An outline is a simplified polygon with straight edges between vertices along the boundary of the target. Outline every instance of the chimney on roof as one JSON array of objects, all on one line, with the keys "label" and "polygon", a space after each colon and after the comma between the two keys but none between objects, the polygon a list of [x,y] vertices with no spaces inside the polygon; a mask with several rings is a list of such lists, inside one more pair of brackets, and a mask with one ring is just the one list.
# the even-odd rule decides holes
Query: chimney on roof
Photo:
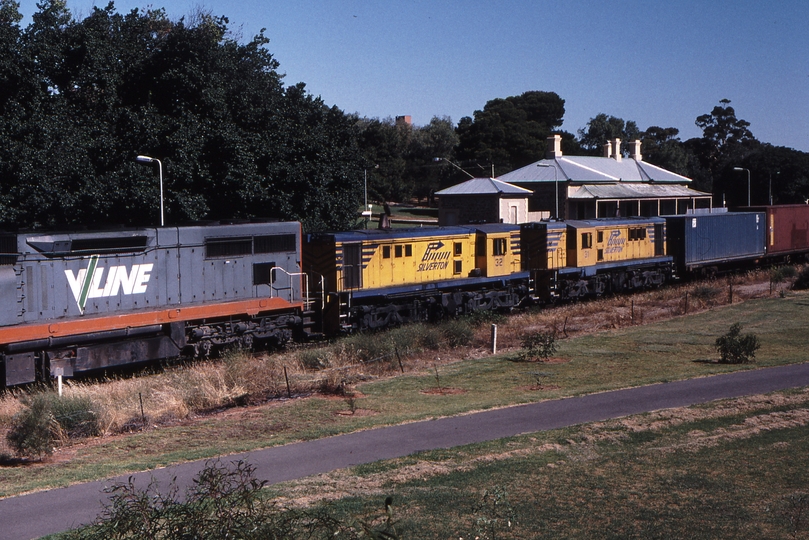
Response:
[{"label": "chimney on roof", "polygon": [[561,142],[561,136],[557,134],[547,137],[546,152],[546,159],[554,159],[562,157]]},{"label": "chimney on roof", "polygon": [[621,142],[620,138],[616,138],[612,141],[613,143],[613,156],[616,161],[620,163],[622,159],[621,148]]},{"label": "chimney on roof", "polygon": [[409,115],[404,115],[402,116],[397,116],[395,120],[395,122],[397,126],[402,125],[412,126],[412,117]]},{"label": "chimney on roof", "polygon": [[631,151],[631,158],[637,161],[642,161],[641,144],[642,144],[640,140],[636,140],[630,143]]},{"label": "chimney on roof", "polygon": [[612,145],[609,141],[604,144],[603,149],[603,157],[608,158],[612,157]]}]

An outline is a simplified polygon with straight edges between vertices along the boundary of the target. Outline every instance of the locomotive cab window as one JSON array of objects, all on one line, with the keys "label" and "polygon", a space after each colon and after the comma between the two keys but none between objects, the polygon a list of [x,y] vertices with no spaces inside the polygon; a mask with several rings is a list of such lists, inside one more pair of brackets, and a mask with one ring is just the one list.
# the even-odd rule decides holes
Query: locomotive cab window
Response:
[{"label": "locomotive cab window", "polygon": [[458,256],[462,255],[462,243],[458,242],[454,242],[454,256]]},{"label": "locomotive cab window", "polygon": [[395,257],[400,259],[403,255],[403,246],[401,245],[398,245],[394,246]]},{"label": "locomotive cab window", "polygon": [[581,249],[588,249],[592,248],[593,240],[592,233],[581,233]]},{"label": "locomotive cab window", "polygon": [[597,243],[603,243],[603,231],[598,231],[597,234]]},{"label": "locomotive cab window", "polygon": [[492,243],[493,251],[492,255],[497,256],[504,256],[507,252],[507,246],[506,239],[502,238],[493,239],[493,245]]},{"label": "locomotive cab window", "polygon": [[454,266],[453,271],[454,269],[454,274],[461,274],[462,272],[463,265],[462,260],[455,260],[454,262]]},{"label": "locomotive cab window", "polygon": [[253,285],[260,285],[275,283],[275,276],[272,270],[276,265],[274,261],[267,263],[258,263],[253,265]]},{"label": "locomotive cab window", "polygon": [[382,249],[382,255],[383,259],[390,259],[391,257],[391,247],[389,246],[383,246]]},{"label": "locomotive cab window", "polygon": [[405,257],[412,257],[413,254],[412,249],[412,244],[406,244],[405,247]]}]

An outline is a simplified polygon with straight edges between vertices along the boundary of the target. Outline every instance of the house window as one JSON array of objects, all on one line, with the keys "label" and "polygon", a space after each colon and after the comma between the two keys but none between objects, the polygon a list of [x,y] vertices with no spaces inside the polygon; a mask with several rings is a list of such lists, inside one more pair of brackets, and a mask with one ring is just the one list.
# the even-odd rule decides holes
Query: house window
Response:
[{"label": "house window", "polygon": [[383,246],[382,249],[382,253],[383,259],[390,259],[391,257],[391,251],[390,246]]},{"label": "house window", "polygon": [[507,246],[506,239],[502,238],[493,239],[493,256],[504,256],[507,252]]}]

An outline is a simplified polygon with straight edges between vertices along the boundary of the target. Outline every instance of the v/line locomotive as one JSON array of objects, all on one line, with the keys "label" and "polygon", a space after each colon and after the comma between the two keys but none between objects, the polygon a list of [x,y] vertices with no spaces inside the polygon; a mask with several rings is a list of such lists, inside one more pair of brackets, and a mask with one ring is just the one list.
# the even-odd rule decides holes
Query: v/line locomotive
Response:
[{"label": "v/line locomotive", "polygon": [[490,224],[437,228],[368,230],[302,235],[300,223],[265,222],[55,234],[35,233],[0,234],[0,386],[10,386],[180,355],[205,357],[226,347],[280,345],[291,339],[373,329],[413,321],[428,321],[485,310],[507,310],[531,303],[544,303],[649,288],[697,273],[714,273],[757,264],[779,263],[804,257],[809,253],[809,205],[789,205],[721,212],[648,218],[622,218],[530,223],[521,225]]}]

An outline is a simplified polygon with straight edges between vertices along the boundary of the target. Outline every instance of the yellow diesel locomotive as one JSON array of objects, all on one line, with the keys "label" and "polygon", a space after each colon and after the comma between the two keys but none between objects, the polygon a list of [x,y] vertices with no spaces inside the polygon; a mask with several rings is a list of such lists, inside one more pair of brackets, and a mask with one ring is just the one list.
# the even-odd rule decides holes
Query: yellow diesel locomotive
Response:
[{"label": "yellow diesel locomotive", "polygon": [[504,224],[434,228],[365,230],[308,235],[304,247],[304,269],[312,281],[312,288],[321,295],[319,319],[325,334],[346,331],[373,329],[405,322],[432,320],[484,310],[513,308],[525,300],[528,294],[528,273],[522,269],[519,226]]},{"label": "yellow diesel locomotive", "polygon": [[521,237],[524,248],[524,269],[529,271],[533,285],[532,294],[537,300],[546,301],[574,299],[589,296],[598,296],[611,292],[623,292],[659,286],[671,278],[673,257],[666,255],[666,220],[662,218],[639,218],[578,220],[563,222],[541,222],[524,224],[521,228]]}]

